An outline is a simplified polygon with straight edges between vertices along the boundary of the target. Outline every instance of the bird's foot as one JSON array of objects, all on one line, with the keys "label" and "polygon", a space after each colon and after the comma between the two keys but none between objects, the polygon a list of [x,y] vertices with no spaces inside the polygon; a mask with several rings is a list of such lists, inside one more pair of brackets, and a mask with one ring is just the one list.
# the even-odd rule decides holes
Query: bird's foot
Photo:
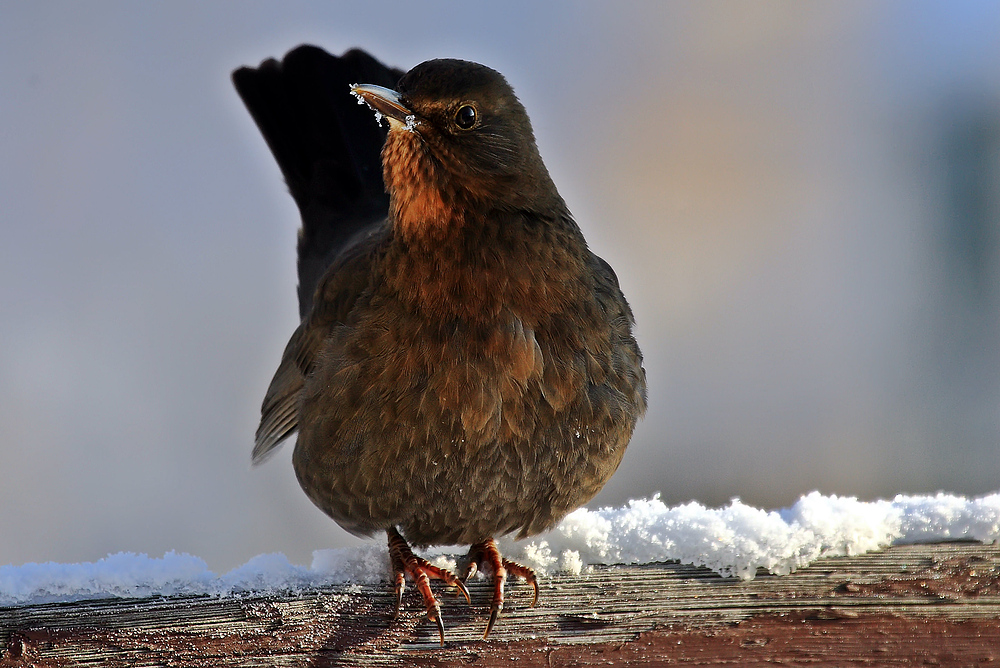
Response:
[{"label": "bird's foot", "polygon": [[439,632],[441,646],[444,647],[444,627],[441,615],[440,605],[430,587],[430,578],[442,580],[447,584],[456,587],[471,604],[470,595],[463,581],[447,570],[433,565],[426,560],[413,554],[408,544],[395,528],[387,530],[389,552],[395,584],[395,615],[398,615],[405,584],[405,575],[409,575],[415,582],[425,605],[428,619],[435,622]]},{"label": "bird's foot", "polygon": [[508,573],[525,579],[533,586],[534,592],[532,607],[537,605],[539,593],[539,588],[536,576],[532,569],[501,557],[494,539],[489,539],[471,546],[462,575],[462,581],[466,580],[485,565],[492,571],[494,590],[490,616],[483,638],[487,638],[503,608],[504,598],[504,584]]}]

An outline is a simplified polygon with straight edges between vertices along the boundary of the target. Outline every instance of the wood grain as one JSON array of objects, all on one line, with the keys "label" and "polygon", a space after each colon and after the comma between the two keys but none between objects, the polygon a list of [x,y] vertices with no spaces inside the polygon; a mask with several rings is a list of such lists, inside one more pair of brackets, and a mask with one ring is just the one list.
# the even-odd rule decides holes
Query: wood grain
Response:
[{"label": "wood grain", "polygon": [[1000,547],[971,542],[895,547],[867,555],[825,559],[786,577],[762,574],[750,582],[722,578],[705,569],[675,564],[598,567],[581,576],[560,575],[543,578],[540,606],[529,609],[530,587],[509,583],[508,605],[488,643],[480,639],[486,622],[489,588],[485,580],[472,583],[473,606],[443,593],[448,646],[440,649],[433,625],[424,620],[418,599],[411,589],[398,619],[393,619],[389,584],[341,585],[295,595],[214,598],[205,596],[93,601],[0,608],[0,666],[340,666],[465,666],[730,665],[888,666],[903,665],[1000,665]]}]

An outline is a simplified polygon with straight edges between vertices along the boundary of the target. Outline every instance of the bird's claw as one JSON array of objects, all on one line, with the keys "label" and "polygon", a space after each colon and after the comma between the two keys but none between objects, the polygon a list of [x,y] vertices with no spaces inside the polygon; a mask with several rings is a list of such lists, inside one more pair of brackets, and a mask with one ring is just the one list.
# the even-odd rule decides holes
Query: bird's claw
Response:
[{"label": "bird's claw", "polygon": [[539,594],[539,588],[536,575],[533,570],[515,562],[502,558],[493,538],[474,545],[470,548],[467,562],[463,570],[463,579],[467,579],[479,569],[482,564],[488,564],[493,574],[494,593],[490,611],[490,615],[483,638],[488,637],[504,607],[504,584],[508,573],[524,578],[533,586],[534,593],[531,607],[537,606]]},{"label": "bird's claw", "polygon": [[503,608],[503,601],[494,600],[491,607],[490,616],[483,636],[483,640],[487,639],[498,618],[499,614]]},{"label": "bird's claw", "polygon": [[502,563],[508,574],[514,575],[522,578],[532,585],[533,589],[533,599],[530,607],[536,607],[539,599],[539,587],[536,575],[532,569],[512,561],[503,558]]},{"label": "bird's claw", "polygon": [[440,607],[436,600],[432,603],[427,605],[427,618],[435,623],[439,633],[440,643],[441,647],[445,647],[445,630],[441,614]]},{"label": "bird's claw", "polygon": [[413,554],[405,540],[394,528],[387,531],[389,552],[395,583],[395,614],[398,615],[405,586],[405,574],[413,579],[425,605],[428,619],[435,622],[439,633],[441,646],[445,646],[445,632],[439,603],[430,587],[430,578],[442,580],[448,585],[457,587],[471,605],[471,597],[465,584],[449,571],[431,564],[426,560]]},{"label": "bird's claw", "polygon": [[441,616],[439,610],[434,618],[439,634],[441,647],[445,647],[445,630]]},{"label": "bird's claw", "polygon": [[460,579],[456,578],[454,584],[460,593],[466,598],[467,602],[471,605],[471,597],[468,589],[464,582]]},{"label": "bird's claw", "polygon": [[397,570],[397,565],[394,560],[393,565],[395,584],[395,595],[394,618],[397,617],[401,606],[402,598],[405,588],[405,578],[403,570]]},{"label": "bird's claw", "polygon": [[490,539],[472,546],[460,578],[446,569],[432,565],[426,560],[413,554],[407,543],[395,528],[387,530],[389,551],[395,585],[395,615],[399,613],[407,574],[413,579],[425,605],[427,618],[435,623],[439,633],[441,646],[445,646],[445,631],[439,602],[430,588],[430,579],[438,579],[457,589],[471,605],[471,597],[465,582],[470,577],[485,564],[493,574],[493,595],[488,622],[482,639],[487,639],[504,608],[504,588],[507,575],[512,574],[527,580],[533,587],[532,607],[536,606],[539,598],[539,586],[533,569],[502,558],[494,540]]}]

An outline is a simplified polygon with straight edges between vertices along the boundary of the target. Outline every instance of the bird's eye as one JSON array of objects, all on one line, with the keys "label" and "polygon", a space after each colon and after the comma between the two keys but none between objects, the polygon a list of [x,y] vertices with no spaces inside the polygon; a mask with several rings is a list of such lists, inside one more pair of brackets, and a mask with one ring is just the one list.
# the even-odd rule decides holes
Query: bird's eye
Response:
[{"label": "bird's eye", "polygon": [[462,105],[456,113],[455,121],[458,126],[463,129],[469,129],[474,126],[477,120],[477,113],[475,108],[470,105]]}]

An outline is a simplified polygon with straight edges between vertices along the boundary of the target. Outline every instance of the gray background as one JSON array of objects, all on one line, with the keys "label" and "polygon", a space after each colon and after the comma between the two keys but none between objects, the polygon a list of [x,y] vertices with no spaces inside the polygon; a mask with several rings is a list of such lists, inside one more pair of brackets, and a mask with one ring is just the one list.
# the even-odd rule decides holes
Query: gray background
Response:
[{"label": "gray background", "polygon": [[504,71],[527,107],[549,168],[595,249],[615,266],[636,313],[649,376],[650,408],[618,473],[592,506],[660,492],[667,502],[725,503],[733,496],[763,507],[781,507],[811,489],[870,498],[942,490],[976,495],[1000,488],[999,258],[1000,232],[1000,3],[834,2],[212,3],[4,2],[0,13],[0,563],[92,560],[118,550],[194,552],[222,571],[260,552],[281,551],[306,564],[311,550],[357,542],[311,506],[294,481],[287,448],[265,467],[250,469],[249,454],[263,391],[296,322],[294,252],[297,213],[272,158],[228,81],[231,70],[311,41],[337,53],[357,45],[404,69],[430,57],[463,57]]}]

